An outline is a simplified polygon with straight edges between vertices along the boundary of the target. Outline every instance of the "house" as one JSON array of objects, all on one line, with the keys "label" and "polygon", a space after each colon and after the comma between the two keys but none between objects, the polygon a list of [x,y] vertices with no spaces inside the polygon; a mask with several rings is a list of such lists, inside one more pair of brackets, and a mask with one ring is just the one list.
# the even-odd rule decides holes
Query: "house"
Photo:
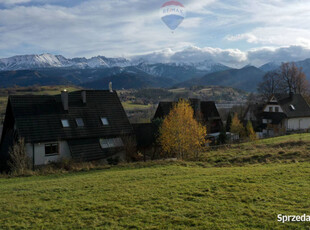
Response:
[{"label": "house", "polygon": [[9,96],[8,101],[1,142],[1,152],[0,154],[2,163],[8,159],[8,155],[9,149],[17,139],[24,138],[27,154],[34,166],[43,165],[52,162],[58,161],[64,158],[73,159],[79,161],[88,161],[112,158],[125,159],[124,138],[133,135],[133,129],[128,119],[116,92],[111,90],[84,90],[69,93],[63,90],[60,95],[53,96],[47,95],[17,95]]},{"label": "house", "polygon": [[253,127],[256,132],[262,132],[262,120],[260,116],[262,113],[265,104],[261,103],[254,103],[248,105],[244,113],[243,119],[243,125],[246,127],[248,121],[251,121]]},{"label": "house", "polygon": [[137,148],[138,152],[139,152],[143,154],[145,160],[150,159],[154,159],[159,155],[158,152],[159,149],[157,148],[158,146],[156,143],[156,139],[158,131],[158,126],[155,125],[157,124],[151,123],[134,123],[132,124],[136,137]]},{"label": "house", "polygon": [[[190,104],[194,111],[194,115],[197,120],[203,124],[206,125],[208,134],[209,133],[213,133],[220,132],[222,127],[223,127],[223,124],[218,111],[214,102],[212,101],[201,101],[198,99],[189,99]],[[164,117],[168,115],[170,111],[176,103],[177,102],[160,102],[154,116],[154,119],[159,118],[163,119]]]},{"label": "house", "polygon": [[250,113],[251,109],[248,109],[244,119],[248,119],[251,117],[250,121],[254,118],[259,122],[258,126],[263,136],[271,136],[302,130],[306,130],[310,128],[310,108],[308,104],[302,95],[290,93],[291,94],[276,94],[271,97],[263,106],[260,111],[252,114]]}]

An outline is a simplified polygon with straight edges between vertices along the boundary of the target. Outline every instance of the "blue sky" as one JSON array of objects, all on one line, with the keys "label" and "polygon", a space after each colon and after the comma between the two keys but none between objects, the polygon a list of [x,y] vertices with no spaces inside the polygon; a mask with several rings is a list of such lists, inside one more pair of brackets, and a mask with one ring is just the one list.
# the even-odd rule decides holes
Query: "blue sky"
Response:
[{"label": "blue sky", "polygon": [[69,57],[83,56],[88,57],[100,55],[111,57],[123,56],[128,57],[135,56],[148,58],[151,62],[172,61],[201,61],[210,59],[232,66],[242,66],[250,63],[258,66],[267,62],[274,61],[279,62],[283,61],[302,60],[310,57],[310,2],[306,0],[237,0],[233,1],[223,0],[179,0],[185,6],[187,13],[186,19],[173,34],[162,22],[159,15],[159,8],[167,1],[155,0],[22,0],[0,0],[0,57],[6,57],[23,54],[35,54],[46,53],[59,54]]}]

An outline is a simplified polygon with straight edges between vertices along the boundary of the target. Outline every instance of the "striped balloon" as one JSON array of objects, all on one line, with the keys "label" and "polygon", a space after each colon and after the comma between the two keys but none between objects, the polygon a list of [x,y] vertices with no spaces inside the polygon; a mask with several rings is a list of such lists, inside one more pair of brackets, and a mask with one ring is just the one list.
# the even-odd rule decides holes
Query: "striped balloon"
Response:
[{"label": "striped balloon", "polygon": [[174,1],[169,1],[162,5],[162,6],[160,9],[160,15],[162,20],[171,30],[175,30],[183,21],[186,15],[186,12],[184,7],[180,2]]}]

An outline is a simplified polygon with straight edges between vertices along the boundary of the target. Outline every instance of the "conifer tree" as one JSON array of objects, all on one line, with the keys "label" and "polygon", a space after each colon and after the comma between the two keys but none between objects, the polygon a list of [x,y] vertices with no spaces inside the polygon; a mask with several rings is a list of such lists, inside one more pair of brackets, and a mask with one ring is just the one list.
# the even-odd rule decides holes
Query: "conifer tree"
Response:
[{"label": "conifer tree", "polygon": [[231,113],[229,113],[227,118],[226,125],[226,132],[230,132],[231,125],[232,121],[232,118]]}]

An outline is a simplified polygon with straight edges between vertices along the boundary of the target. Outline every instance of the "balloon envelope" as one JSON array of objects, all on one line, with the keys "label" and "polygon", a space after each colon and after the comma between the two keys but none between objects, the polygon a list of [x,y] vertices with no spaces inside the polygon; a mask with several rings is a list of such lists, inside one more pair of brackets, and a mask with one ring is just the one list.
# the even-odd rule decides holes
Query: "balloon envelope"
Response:
[{"label": "balloon envelope", "polygon": [[169,2],[164,3],[160,10],[160,15],[162,20],[171,30],[175,30],[183,21],[185,17],[186,14],[184,6],[180,3],[176,1],[169,1]]}]

